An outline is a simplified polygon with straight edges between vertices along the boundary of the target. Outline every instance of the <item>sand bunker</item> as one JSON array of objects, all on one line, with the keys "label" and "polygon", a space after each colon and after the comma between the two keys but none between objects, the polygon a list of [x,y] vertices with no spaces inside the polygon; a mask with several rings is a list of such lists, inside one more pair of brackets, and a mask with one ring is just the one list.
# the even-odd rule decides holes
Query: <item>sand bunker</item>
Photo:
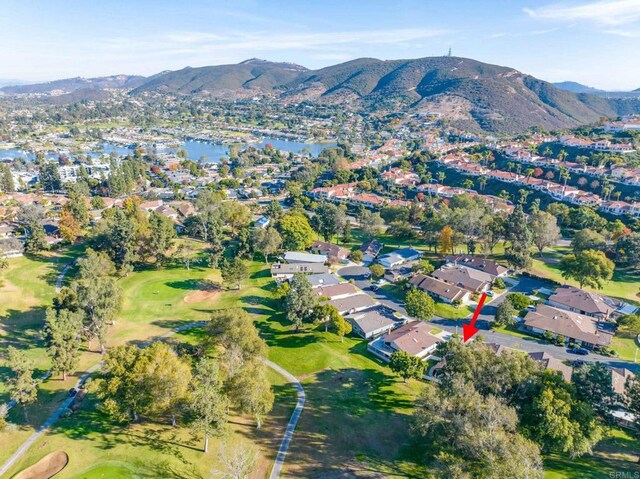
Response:
[{"label": "sand bunker", "polygon": [[66,452],[62,451],[58,451],[49,454],[33,465],[22,471],[13,477],[13,479],[48,479],[54,476],[65,468],[68,463],[68,456]]},{"label": "sand bunker", "polygon": [[201,302],[214,299],[220,294],[220,288],[218,284],[206,282],[203,282],[199,284],[200,289],[192,292],[185,296],[184,301],[187,303],[194,303]]}]

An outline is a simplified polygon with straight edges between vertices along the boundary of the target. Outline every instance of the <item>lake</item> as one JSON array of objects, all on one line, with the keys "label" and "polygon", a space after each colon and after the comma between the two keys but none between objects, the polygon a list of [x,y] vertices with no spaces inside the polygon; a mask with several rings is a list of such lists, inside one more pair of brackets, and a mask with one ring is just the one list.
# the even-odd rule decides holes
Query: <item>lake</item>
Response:
[{"label": "lake", "polygon": [[[253,144],[243,144],[242,149],[252,146],[259,148],[264,148],[267,144],[271,144],[275,148],[286,152],[301,153],[305,148],[309,151],[313,157],[317,157],[324,148],[337,146],[335,142],[309,143],[268,138],[264,138],[261,142]],[[179,147],[187,151],[188,158],[194,160],[198,160],[202,157],[206,157],[208,162],[217,162],[224,157],[228,157],[229,151],[229,146],[227,145],[199,142],[191,140],[187,140]],[[92,151],[83,153],[93,157],[97,157],[114,152],[119,155],[125,155],[133,151],[131,149],[107,143],[102,144],[102,151]],[[0,159],[7,158],[24,158],[32,161],[36,158],[33,152],[13,148],[0,150]],[[175,152],[175,149],[167,149],[159,148],[157,152]],[[57,159],[58,154],[46,154],[47,159]]]}]

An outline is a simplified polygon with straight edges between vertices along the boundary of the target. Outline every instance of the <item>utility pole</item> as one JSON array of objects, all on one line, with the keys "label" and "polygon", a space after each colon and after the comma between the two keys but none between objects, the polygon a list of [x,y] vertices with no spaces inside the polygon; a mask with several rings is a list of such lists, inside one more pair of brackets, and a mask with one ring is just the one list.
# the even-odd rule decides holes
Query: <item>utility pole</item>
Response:
[{"label": "utility pole", "polygon": [[452,50],[450,46],[448,50],[448,55],[446,56],[451,57],[452,55]]}]

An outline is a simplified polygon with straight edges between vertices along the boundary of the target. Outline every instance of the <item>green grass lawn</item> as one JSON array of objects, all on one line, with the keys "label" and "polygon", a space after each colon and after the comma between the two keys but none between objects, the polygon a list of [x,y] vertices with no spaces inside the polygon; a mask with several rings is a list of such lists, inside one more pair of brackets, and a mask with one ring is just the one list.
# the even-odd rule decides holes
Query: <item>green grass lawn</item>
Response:
[{"label": "green grass lawn", "polygon": [[630,475],[619,477],[635,477],[640,471],[640,466],[636,462],[640,453],[640,441],[625,430],[617,428],[612,430],[611,435],[600,443],[595,449],[593,455],[587,455],[579,458],[573,459],[555,454],[546,455],[544,460],[545,470],[545,479],[599,479],[609,477],[618,477],[611,474],[620,473],[626,473]]},{"label": "green grass lawn", "polygon": [[[634,361],[635,356],[636,352],[636,345],[634,339],[620,336],[619,334],[613,338],[611,346],[618,354],[621,359],[628,361]],[[639,358],[640,360],[640,353]]]}]

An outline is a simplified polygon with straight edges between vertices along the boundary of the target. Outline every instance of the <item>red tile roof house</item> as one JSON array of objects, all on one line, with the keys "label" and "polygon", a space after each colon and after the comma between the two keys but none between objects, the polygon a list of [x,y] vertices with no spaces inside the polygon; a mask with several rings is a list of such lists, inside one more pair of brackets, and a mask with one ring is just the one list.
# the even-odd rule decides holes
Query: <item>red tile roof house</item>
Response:
[{"label": "red tile roof house", "polygon": [[547,305],[538,305],[535,311],[528,312],[524,319],[524,328],[532,333],[541,335],[548,331],[554,336],[560,335],[571,341],[590,349],[597,348],[610,345],[613,335],[611,332],[603,331],[598,328],[598,320],[591,317],[560,309]]},{"label": "red tile roof house", "polygon": [[390,361],[391,357],[395,352],[402,351],[412,356],[425,360],[431,358],[436,350],[437,346],[443,340],[430,333],[432,327],[427,323],[420,321],[411,321],[400,327],[369,343],[368,350],[385,361]]},{"label": "red tile roof house", "polygon": [[351,251],[347,249],[334,244],[322,241],[316,241],[311,247],[311,252],[317,254],[321,254],[327,256],[328,260],[332,262],[342,262],[346,261]]},{"label": "red tile roof house", "polygon": [[432,277],[421,274],[415,274],[409,281],[409,285],[417,288],[428,293],[432,296],[446,303],[451,304],[458,301],[465,304],[470,302],[471,298],[471,292],[468,290],[445,282]]}]

